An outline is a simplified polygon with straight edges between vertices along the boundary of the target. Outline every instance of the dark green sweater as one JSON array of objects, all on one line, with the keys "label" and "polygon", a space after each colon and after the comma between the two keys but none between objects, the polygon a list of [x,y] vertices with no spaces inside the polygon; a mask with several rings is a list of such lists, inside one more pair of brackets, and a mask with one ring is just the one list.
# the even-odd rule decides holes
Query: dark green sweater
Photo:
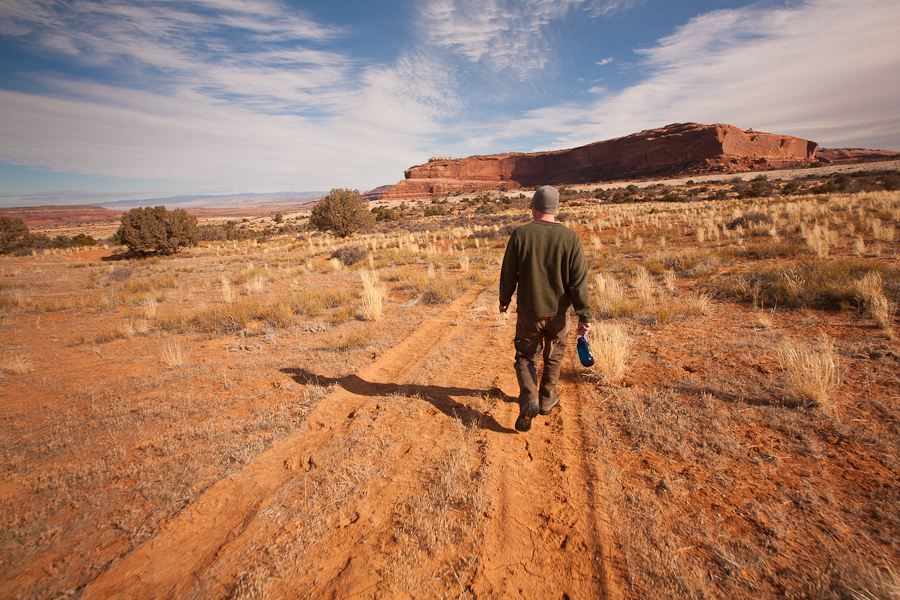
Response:
[{"label": "dark green sweater", "polygon": [[511,302],[513,292],[518,288],[517,296],[518,312],[536,318],[544,318],[565,314],[569,307],[573,305],[580,321],[591,322],[586,260],[581,240],[577,234],[562,224],[533,221],[515,229],[510,236],[503,261],[500,278],[500,304],[505,306]]}]

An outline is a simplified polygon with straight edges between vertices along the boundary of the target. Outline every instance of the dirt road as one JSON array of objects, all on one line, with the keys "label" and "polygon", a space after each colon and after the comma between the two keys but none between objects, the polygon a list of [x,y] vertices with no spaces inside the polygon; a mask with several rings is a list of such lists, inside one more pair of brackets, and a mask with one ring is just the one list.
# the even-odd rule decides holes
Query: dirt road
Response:
[{"label": "dirt road", "polygon": [[[511,429],[517,413],[516,384],[510,362],[513,321],[493,314],[493,295],[477,287],[455,302],[439,319],[423,323],[413,335],[355,375],[336,380],[335,388],[308,417],[308,426],[260,456],[243,471],[215,484],[152,538],[122,558],[84,589],[83,598],[248,597],[371,597],[474,594],[479,597],[532,598],[617,598],[622,596],[603,500],[597,495],[578,398],[578,382],[568,361],[561,382],[562,407],[548,418],[541,418],[527,435]],[[298,370],[288,374],[305,383],[317,374]]]}]

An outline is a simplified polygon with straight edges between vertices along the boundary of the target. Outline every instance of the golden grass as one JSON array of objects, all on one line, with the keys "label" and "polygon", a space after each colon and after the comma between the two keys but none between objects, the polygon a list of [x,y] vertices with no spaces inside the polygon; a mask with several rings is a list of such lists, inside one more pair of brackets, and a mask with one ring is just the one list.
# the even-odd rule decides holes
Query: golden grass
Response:
[{"label": "golden grass", "polygon": [[128,321],[117,326],[116,331],[118,337],[126,339],[132,339],[136,334],[136,329],[133,321]]},{"label": "golden grass", "polygon": [[607,318],[611,318],[625,316],[634,317],[641,313],[646,307],[646,302],[639,298],[635,299],[626,297],[620,284],[613,275],[600,273],[594,277],[594,288],[591,294],[592,311],[598,315]]},{"label": "golden grass", "polygon": [[25,309],[26,303],[24,296],[20,290],[13,290],[12,292],[0,294],[0,311],[7,312],[13,312]]},{"label": "golden grass", "polygon": [[183,366],[186,360],[187,353],[183,345],[178,340],[170,340],[163,345],[160,352],[162,361],[169,368],[177,368]]},{"label": "golden grass", "polygon": [[362,311],[364,318],[374,321],[378,320],[381,316],[383,311],[383,303],[386,293],[385,287],[379,280],[377,275],[367,270],[360,270],[360,276],[363,284],[362,301]]},{"label": "golden grass", "polygon": [[176,284],[173,276],[164,274],[124,280],[122,284],[123,291],[133,295],[156,293],[163,289],[175,288]]},{"label": "golden grass", "polygon": [[152,325],[164,330],[221,332],[238,331],[246,328],[255,321],[262,321],[275,328],[288,328],[296,325],[303,316],[329,316],[334,323],[346,322],[352,319],[357,309],[357,301],[352,291],[342,288],[329,288],[318,290],[293,290],[271,299],[256,295],[241,298],[227,304],[213,305],[193,311],[177,311],[158,316]]},{"label": "golden grass", "polygon": [[611,384],[615,384],[621,380],[625,372],[630,342],[630,338],[623,326],[606,322],[600,322],[595,325],[589,333],[587,338],[594,356],[595,363],[592,368],[601,381]]},{"label": "golden grass", "polygon": [[873,319],[881,330],[883,331],[888,339],[893,339],[893,315],[896,311],[896,305],[889,301],[883,294],[875,297],[869,302],[868,310]]},{"label": "golden grass", "polygon": [[222,276],[221,281],[221,292],[224,302],[228,304],[233,303],[235,299],[235,292],[231,284],[230,279],[226,276]]},{"label": "golden grass", "polygon": [[356,330],[346,334],[337,342],[335,347],[344,350],[363,348],[371,344],[374,339],[374,333],[364,330]]},{"label": "golden grass", "polygon": [[676,292],[676,275],[674,270],[669,269],[664,271],[664,281],[666,288],[669,292]]},{"label": "golden grass", "polygon": [[151,319],[157,316],[158,308],[158,301],[154,298],[147,297],[142,300],[141,305],[143,316],[147,319]]},{"label": "golden grass", "polygon": [[443,273],[435,273],[432,265],[429,264],[429,271],[432,275],[419,275],[406,273],[401,279],[405,287],[418,296],[418,300],[425,304],[443,304],[451,302],[463,294],[470,284],[470,280],[463,278],[456,278],[450,277]]},{"label": "golden grass", "polygon": [[712,289],[725,295],[754,301],[766,306],[797,307],[844,308],[859,305],[861,299],[860,284],[870,272],[876,274],[884,281],[888,281],[893,286],[900,284],[900,269],[869,259],[812,259],[789,265],[769,267],[752,267],[740,276],[724,277],[709,284]]},{"label": "golden grass", "polygon": [[267,280],[266,276],[258,275],[254,275],[247,280],[247,288],[250,293],[258,294],[264,291]]},{"label": "golden grass", "polygon": [[632,288],[636,290],[639,298],[643,303],[648,304],[652,302],[654,294],[654,286],[647,270],[644,266],[639,266],[632,280],[631,284]]},{"label": "golden grass", "polygon": [[827,405],[834,390],[839,384],[838,362],[834,347],[833,341],[823,334],[815,346],[809,347],[801,345],[784,345],[778,349],[778,358],[785,378],[790,388],[800,399],[820,405]]},{"label": "golden grass", "polygon": [[27,357],[17,353],[11,352],[5,352],[0,360],[0,372],[17,375],[25,375],[31,373],[33,369],[33,362]]}]

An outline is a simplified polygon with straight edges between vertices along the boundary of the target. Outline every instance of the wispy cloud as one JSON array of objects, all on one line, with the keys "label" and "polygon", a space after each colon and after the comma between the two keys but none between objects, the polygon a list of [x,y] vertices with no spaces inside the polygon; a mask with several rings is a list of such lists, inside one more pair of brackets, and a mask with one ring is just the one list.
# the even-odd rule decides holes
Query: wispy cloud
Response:
[{"label": "wispy cloud", "polygon": [[508,69],[522,79],[532,77],[549,64],[553,53],[548,38],[542,30],[546,25],[561,19],[574,10],[582,10],[589,16],[604,15],[636,5],[634,0],[434,0],[423,5],[419,14],[423,39],[436,46],[448,49],[472,62],[478,62],[494,72]]},{"label": "wispy cloud", "polygon": [[77,173],[215,185],[223,181],[261,191],[319,188],[344,177],[342,185],[388,182],[421,156],[422,135],[438,130],[436,116],[459,110],[452,77],[428,53],[412,52],[402,55],[393,66],[370,66],[347,55],[321,49],[316,44],[343,35],[339,30],[311,22],[274,3],[263,1],[197,0],[190,2],[84,2],[62,5],[41,1],[0,0],[0,13],[9,30],[82,64],[112,69],[118,80],[107,84],[55,74],[30,77],[42,94],[0,90],[0,140],[0,161]]},{"label": "wispy cloud", "polygon": [[87,0],[66,4],[44,0],[4,0],[0,7],[0,22],[5,23],[5,29],[82,64],[113,69],[123,86],[159,90],[173,94],[188,91],[220,101],[251,103],[259,110],[267,106],[276,112],[320,109],[324,97],[309,91],[347,85],[351,69],[345,56],[314,48],[315,44],[341,35],[339,30],[321,25],[265,0],[239,2],[212,0],[131,2]]},{"label": "wispy cloud", "polygon": [[639,51],[643,58],[640,66],[647,74],[643,81],[623,90],[611,91],[587,105],[568,104],[537,109],[510,123],[504,134],[513,139],[524,131],[541,131],[558,135],[554,147],[568,147],[623,135],[669,123],[687,121],[731,123],[742,127],[807,137],[829,146],[858,145],[878,146],[900,138],[900,113],[895,109],[900,92],[900,53],[889,50],[897,47],[896,33],[900,28],[900,3],[884,0],[860,0],[851,4],[838,0],[811,0],[778,9],[762,4],[731,10],[720,10],[697,17],[648,50]]}]

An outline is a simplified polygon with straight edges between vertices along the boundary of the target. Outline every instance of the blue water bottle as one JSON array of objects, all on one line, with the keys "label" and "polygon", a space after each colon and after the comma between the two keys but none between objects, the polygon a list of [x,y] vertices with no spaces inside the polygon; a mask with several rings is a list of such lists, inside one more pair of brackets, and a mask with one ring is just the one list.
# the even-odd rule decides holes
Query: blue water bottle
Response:
[{"label": "blue water bottle", "polygon": [[591,367],[594,363],[594,358],[584,334],[577,339],[577,350],[580,362],[585,367]]}]

